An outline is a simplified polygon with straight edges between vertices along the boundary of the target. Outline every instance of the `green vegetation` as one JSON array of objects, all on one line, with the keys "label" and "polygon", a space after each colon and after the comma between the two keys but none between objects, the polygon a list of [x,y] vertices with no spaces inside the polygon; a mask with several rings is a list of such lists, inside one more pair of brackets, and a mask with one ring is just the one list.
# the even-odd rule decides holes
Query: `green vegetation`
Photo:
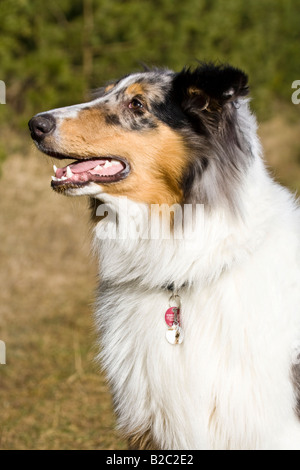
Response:
[{"label": "green vegetation", "polygon": [[97,87],[107,80],[139,68],[140,61],[150,65],[165,66],[178,70],[186,64],[195,64],[196,59],[226,61],[246,70],[250,77],[256,110],[263,116],[275,98],[290,100],[292,81],[300,78],[300,56],[299,51],[300,29],[300,0],[294,0],[219,0],[97,0],[52,0],[48,2],[41,0],[1,0],[0,34],[0,78],[7,83],[7,103],[24,121],[35,112],[57,106],[61,106],[88,99],[87,90]]}]

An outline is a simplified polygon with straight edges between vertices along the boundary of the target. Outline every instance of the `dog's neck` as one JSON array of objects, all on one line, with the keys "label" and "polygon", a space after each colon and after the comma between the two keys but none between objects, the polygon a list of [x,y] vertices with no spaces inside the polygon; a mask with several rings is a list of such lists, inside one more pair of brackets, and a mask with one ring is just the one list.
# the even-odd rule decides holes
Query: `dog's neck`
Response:
[{"label": "dog's neck", "polygon": [[[203,219],[199,222],[194,239],[159,239],[120,237],[116,236],[116,220],[112,215],[96,224],[95,230],[94,245],[99,257],[100,278],[115,284],[137,282],[147,288],[161,288],[172,284],[177,288],[184,285],[207,284],[216,280],[226,271],[230,270],[235,263],[247,257],[258,248],[264,238],[267,229],[266,212],[271,217],[274,212],[273,201],[278,190],[277,186],[268,175],[261,160],[257,158],[250,169],[240,190],[240,206],[242,210],[240,216],[232,214],[225,209],[213,210],[203,210]],[[146,224],[143,213],[146,217],[147,212],[143,206],[132,201],[103,196],[105,206],[100,206],[103,211],[110,209],[121,224],[127,219],[120,217],[126,202],[127,208],[134,218],[137,212],[140,216],[139,223],[140,234],[143,234]]]}]

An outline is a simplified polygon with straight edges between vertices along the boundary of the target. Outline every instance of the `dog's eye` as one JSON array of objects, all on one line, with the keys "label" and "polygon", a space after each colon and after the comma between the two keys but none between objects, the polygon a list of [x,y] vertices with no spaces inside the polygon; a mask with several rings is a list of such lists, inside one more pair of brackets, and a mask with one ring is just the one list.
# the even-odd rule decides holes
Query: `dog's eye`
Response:
[{"label": "dog's eye", "polygon": [[128,106],[130,109],[135,110],[141,109],[145,106],[143,104],[139,99],[135,98],[131,100]]}]

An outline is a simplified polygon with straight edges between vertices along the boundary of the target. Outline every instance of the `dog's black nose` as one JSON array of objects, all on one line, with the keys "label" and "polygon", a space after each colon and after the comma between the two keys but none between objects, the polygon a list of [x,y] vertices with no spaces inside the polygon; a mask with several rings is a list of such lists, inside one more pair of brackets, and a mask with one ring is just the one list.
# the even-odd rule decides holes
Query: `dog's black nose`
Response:
[{"label": "dog's black nose", "polygon": [[56,122],[54,117],[50,114],[45,114],[43,115],[38,115],[32,118],[28,123],[32,138],[37,141],[41,141],[42,140],[48,135],[52,132],[53,132],[56,126]]}]

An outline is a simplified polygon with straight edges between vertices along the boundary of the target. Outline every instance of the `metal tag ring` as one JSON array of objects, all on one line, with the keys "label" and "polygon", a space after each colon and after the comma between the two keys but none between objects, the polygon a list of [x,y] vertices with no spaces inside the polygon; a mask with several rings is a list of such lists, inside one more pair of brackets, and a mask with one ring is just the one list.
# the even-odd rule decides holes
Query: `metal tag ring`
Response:
[{"label": "metal tag ring", "polygon": [[[180,308],[181,306],[181,300],[179,295],[173,293],[169,299],[169,307],[175,307]],[[171,305],[171,303],[175,303],[175,305]]]}]

